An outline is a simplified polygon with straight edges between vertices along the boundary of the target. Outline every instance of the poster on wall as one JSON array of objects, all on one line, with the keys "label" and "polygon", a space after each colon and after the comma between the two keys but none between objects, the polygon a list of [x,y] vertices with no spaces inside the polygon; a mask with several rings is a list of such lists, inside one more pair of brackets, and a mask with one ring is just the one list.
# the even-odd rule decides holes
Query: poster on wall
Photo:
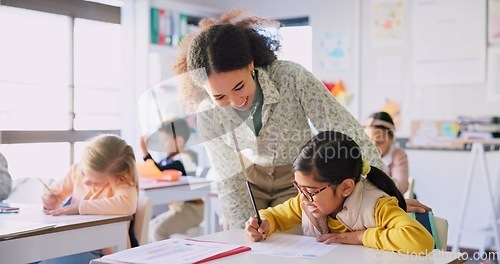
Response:
[{"label": "poster on wall", "polygon": [[486,48],[486,0],[456,0],[452,1],[442,0],[414,0],[412,8],[412,38],[413,80],[415,85],[451,85],[474,84],[485,84],[486,66],[485,60]]},{"label": "poster on wall", "polygon": [[348,30],[344,29],[338,30],[331,30],[323,32],[321,39],[321,60],[320,62],[321,70],[324,74],[324,76],[331,76],[335,73],[342,72],[346,72],[350,71],[351,67],[351,51],[350,34]]},{"label": "poster on wall", "polygon": [[500,46],[491,46],[488,51],[488,93],[487,98],[489,101],[500,102],[500,75],[498,74],[500,71]]},{"label": "poster on wall", "polygon": [[371,19],[370,28],[371,42],[373,46],[390,46],[402,44],[404,36],[404,4],[403,0],[373,0],[371,7]]},{"label": "poster on wall", "polygon": [[489,0],[488,6],[489,14],[488,13],[489,20],[488,18],[489,24],[489,41],[491,44],[500,43],[500,0]]}]

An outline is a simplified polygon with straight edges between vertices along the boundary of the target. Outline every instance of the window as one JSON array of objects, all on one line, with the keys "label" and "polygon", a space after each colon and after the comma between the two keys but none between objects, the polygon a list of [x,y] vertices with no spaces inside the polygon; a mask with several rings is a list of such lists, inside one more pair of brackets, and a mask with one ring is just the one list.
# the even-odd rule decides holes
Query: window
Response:
[{"label": "window", "polygon": [[77,18],[74,25],[75,95],[75,129],[79,130],[94,129],[120,129],[120,109],[121,69],[121,30],[120,25]]},{"label": "window", "polygon": [[15,8],[0,6],[0,35],[2,39],[0,43],[0,91],[0,130],[64,130],[70,128],[69,118],[70,106],[68,99],[70,92],[70,47],[68,43],[70,36],[69,26],[71,21],[68,17],[63,16]]},{"label": "window", "polygon": [[265,28],[272,34],[278,34],[281,46],[280,50],[277,55],[279,60],[289,60],[300,64],[310,71],[312,71],[312,28],[309,24],[309,21],[307,17],[298,17],[300,18],[284,19],[278,19],[282,26],[278,29],[278,33],[274,28]]},{"label": "window", "polygon": [[119,9],[83,1],[68,6],[56,0],[46,0],[44,5],[25,0],[3,0],[0,6],[0,75],[0,150],[6,157],[9,163],[9,170],[13,178],[36,177],[61,179],[66,173],[70,164],[80,159],[86,139],[101,133],[110,133],[119,134],[121,114],[120,93],[122,88],[121,79],[121,27],[119,23]]},{"label": "window", "polygon": [[311,26],[286,26],[279,29],[279,33],[281,37],[281,50],[279,54],[278,53],[278,58],[282,60],[288,60],[296,62],[304,66],[307,70],[312,71],[312,30]]}]

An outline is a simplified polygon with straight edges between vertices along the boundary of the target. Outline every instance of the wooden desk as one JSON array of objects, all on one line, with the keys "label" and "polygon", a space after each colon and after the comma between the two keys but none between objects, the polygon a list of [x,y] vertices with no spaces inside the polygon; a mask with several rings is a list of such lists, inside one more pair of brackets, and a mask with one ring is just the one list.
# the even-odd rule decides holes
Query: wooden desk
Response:
[{"label": "wooden desk", "polygon": [[[430,263],[434,264],[445,263],[462,263],[465,261],[460,259],[463,253],[453,252],[448,252],[435,250],[430,254],[426,256],[422,256],[399,254],[387,251],[373,249],[362,246],[345,245],[341,245],[325,255],[313,260],[309,259],[292,258],[275,256],[253,254],[249,251],[226,257],[209,262],[212,263],[236,263],[240,264],[249,263],[325,263],[382,263],[386,264],[395,263],[417,263],[421,264]],[[197,237],[195,239],[211,241],[215,241],[241,245],[248,245],[252,243],[247,240],[244,230],[229,230],[208,235]],[[103,259],[92,260],[90,264],[106,264],[119,263],[114,261]]]},{"label": "wooden desk", "polygon": [[129,216],[78,215],[66,216],[49,216],[44,214],[40,206],[22,206],[19,214],[0,214],[0,221],[7,220],[56,224],[55,228],[32,232],[16,236],[9,239],[0,239],[0,254],[2,263],[26,263],[68,255],[114,246],[118,251],[126,249],[127,245],[128,225],[128,221],[133,218]]}]

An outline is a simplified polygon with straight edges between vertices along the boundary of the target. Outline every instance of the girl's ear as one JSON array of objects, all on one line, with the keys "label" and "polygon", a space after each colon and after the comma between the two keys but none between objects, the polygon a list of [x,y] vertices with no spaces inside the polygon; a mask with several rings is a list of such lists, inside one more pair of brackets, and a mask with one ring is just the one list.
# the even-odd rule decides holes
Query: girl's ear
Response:
[{"label": "girl's ear", "polygon": [[353,192],[355,185],[355,183],[353,179],[345,179],[339,186],[337,189],[338,189],[343,197],[347,197],[348,196]]}]

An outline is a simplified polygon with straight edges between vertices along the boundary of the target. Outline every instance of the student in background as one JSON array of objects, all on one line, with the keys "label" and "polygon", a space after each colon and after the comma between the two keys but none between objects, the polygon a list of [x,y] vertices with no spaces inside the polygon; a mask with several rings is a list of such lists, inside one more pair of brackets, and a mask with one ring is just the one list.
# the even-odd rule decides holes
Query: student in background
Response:
[{"label": "student in background", "polygon": [[372,114],[365,120],[363,124],[365,131],[379,151],[382,157],[382,160],[387,168],[389,176],[396,180],[396,184],[401,193],[403,194],[408,190],[409,180],[408,182],[409,175],[408,160],[406,152],[401,148],[394,146],[395,136],[395,126],[393,120],[389,114],[385,112],[377,112]]},{"label": "student in background", "polygon": [[383,171],[366,163],[362,158],[360,148],[353,139],[339,132],[327,131],[320,133],[304,145],[295,159],[293,164],[294,178],[293,183],[300,193],[282,204],[259,211],[262,221],[260,227],[256,217],[251,217],[246,224],[246,234],[253,241],[259,241],[277,230],[284,231],[300,224],[305,235],[316,236],[317,242],[352,244],[392,251],[409,253],[426,254],[432,251],[434,247],[434,240],[430,233],[416,220],[410,217],[406,212],[406,202],[392,180]]},{"label": "student in background", "polygon": [[8,171],[8,164],[4,156],[0,153],[0,202],[7,198],[10,194],[12,186],[12,180],[10,175]]},{"label": "student in background", "polygon": [[[106,134],[92,138],[84,151],[80,163],[72,165],[68,173],[62,181],[50,191],[44,193],[42,199],[46,213],[54,216],[83,214],[92,215],[132,215],[136,212],[138,197],[138,178],[133,149],[122,139],[116,135]],[[45,261],[41,263],[87,263],[91,260],[113,252],[115,248],[107,248],[101,250],[77,254]],[[62,202],[69,198],[72,200],[63,207]],[[128,244],[130,248],[130,239]]]},{"label": "student in background", "polygon": [[[168,239],[173,233],[185,233],[188,229],[198,226],[203,219],[204,212],[203,201],[199,199],[197,200],[182,202],[169,203],[169,210],[153,218],[150,223],[149,234],[149,240],[153,242],[161,240]],[[187,123],[184,119],[177,119],[170,122],[163,123],[158,132],[159,143],[166,153],[167,157],[159,162],[155,162],[156,166],[161,170],[175,169],[181,171],[183,176],[187,172],[196,172],[196,165],[191,154],[184,149],[186,143],[190,136],[190,129]],[[147,149],[144,136],[141,142],[141,148],[144,156],[144,160],[153,159]]]}]

